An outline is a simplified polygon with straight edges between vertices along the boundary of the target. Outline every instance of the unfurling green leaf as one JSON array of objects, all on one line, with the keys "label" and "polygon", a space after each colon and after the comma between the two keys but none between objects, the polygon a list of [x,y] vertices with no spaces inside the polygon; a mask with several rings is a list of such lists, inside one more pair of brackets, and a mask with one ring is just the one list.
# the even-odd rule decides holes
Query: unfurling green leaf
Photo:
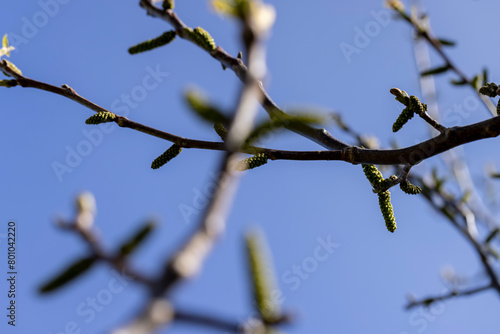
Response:
[{"label": "unfurling green leaf", "polygon": [[171,42],[175,39],[176,35],[175,31],[171,30],[170,30],[158,37],[141,43],[130,48],[129,48],[128,52],[131,54],[135,54],[151,50],[162,46],[167,44]]},{"label": "unfurling green leaf", "polygon": [[419,75],[423,76],[434,75],[443,73],[449,70],[450,68],[449,64],[441,67],[434,68],[421,72],[421,74]]},{"label": "unfurling green leaf", "polygon": [[379,201],[379,205],[384,218],[385,223],[387,228],[391,233],[395,231],[397,227],[395,219],[392,205],[390,199],[391,199],[389,190],[385,190],[387,191],[380,192],[378,193]]},{"label": "unfurling green leaf", "polygon": [[[20,69],[11,62],[5,59],[3,60],[7,65],[7,66],[19,75],[22,75],[22,73]],[[8,75],[9,77],[10,75],[4,72],[4,74]]]},{"label": "unfurling green leaf", "polygon": [[151,167],[153,169],[157,169],[161,167],[174,158],[178,155],[179,155],[182,150],[182,148],[176,144],[173,144],[170,148],[166,150],[163,154],[158,157],[152,162]]},{"label": "unfurling green leaf", "polygon": [[250,134],[245,141],[244,145],[248,146],[255,142],[258,138],[263,136],[270,132],[278,129],[282,129],[288,126],[295,127],[302,125],[309,124],[320,124],[324,122],[324,119],[322,115],[314,114],[297,114],[295,115],[282,115],[271,120],[262,122],[263,123],[258,124]]},{"label": "unfurling green leaf", "polygon": [[175,7],[175,0],[164,0],[162,5],[163,9],[168,10],[173,10]]},{"label": "unfurling green leaf", "polygon": [[471,81],[471,85],[475,90],[479,90],[481,86],[481,81],[482,76],[480,75],[476,75]]},{"label": "unfurling green leaf", "polygon": [[96,257],[89,257],[78,260],[74,263],[56,277],[40,287],[39,292],[44,293],[50,292],[59,288],[63,286],[82,274],[88,270],[95,263]]},{"label": "unfurling green leaf", "polygon": [[378,170],[376,166],[371,164],[362,164],[362,167],[365,175],[374,189],[379,189],[381,185],[384,180],[382,173]]},{"label": "unfurling green leaf", "polygon": [[222,15],[237,17],[244,18],[249,12],[250,6],[253,5],[252,1],[246,0],[212,0],[211,3],[214,10],[218,13]]},{"label": "unfurling green leaf", "polygon": [[414,195],[421,193],[422,189],[418,186],[414,185],[408,181],[407,180],[400,182],[400,189],[407,194]]},{"label": "unfurling green leaf", "polygon": [[395,99],[401,103],[406,106],[408,106],[409,101],[409,97],[406,91],[402,90],[401,90],[398,88],[392,88],[391,90],[390,88],[390,93],[395,96]]},{"label": "unfurling green leaf", "polygon": [[268,156],[264,153],[260,153],[253,156],[240,161],[236,164],[235,169],[239,171],[243,171],[259,167],[267,163],[268,161]]},{"label": "unfurling green leaf", "polygon": [[0,80],[0,86],[1,86],[9,88],[17,86],[18,84],[17,80],[15,80],[11,79],[13,80]]},{"label": "unfurling green leaf", "polygon": [[199,91],[194,89],[190,89],[185,93],[185,97],[187,102],[191,108],[193,110],[202,118],[208,121],[213,124],[216,123],[220,123],[227,124],[228,120],[217,108],[210,104],[206,97]]},{"label": "unfurling green leaf", "polygon": [[216,46],[215,42],[211,36],[207,31],[200,27],[196,27],[195,29],[185,28],[184,31],[187,36],[194,42],[199,46],[206,50],[207,51],[211,52],[211,51],[215,50]]},{"label": "unfurling green leaf", "polygon": [[155,224],[151,222],[147,222],[144,226],[137,230],[135,234],[131,236],[128,240],[124,242],[120,248],[120,255],[125,256],[131,254],[138,246],[142,244],[150,234],[154,228]]},{"label": "unfurling green leaf", "polygon": [[497,93],[499,87],[494,83],[487,83],[489,84],[482,86],[479,90],[479,94],[480,92],[483,96],[484,95],[491,97],[495,97],[498,95],[498,91]]},{"label": "unfurling green leaf", "polygon": [[228,133],[227,129],[226,129],[222,123],[218,122],[214,124],[214,128],[215,132],[219,135],[222,140],[225,141],[227,137]]},{"label": "unfurling green leaf", "polygon": [[446,46],[455,46],[456,44],[455,42],[450,40],[444,39],[437,39],[437,40],[441,45]]},{"label": "unfurling green leaf", "polygon": [[5,55],[9,57],[10,55],[10,51],[12,51],[16,49],[12,46],[9,46],[8,43],[8,39],[7,34],[5,34],[2,41],[2,46],[0,49],[0,58]]},{"label": "unfurling green leaf", "polygon": [[275,323],[280,317],[280,306],[277,301],[273,297],[273,291],[276,289],[275,284],[276,280],[273,270],[268,247],[260,233],[253,232],[246,235],[246,247],[249,267],[251,276],[253,296],[257,310],[260,314],[264,323]]},{"label": "unfurling green leaf", "polygon": [[115,113],[105,111],[107,112],[99,112],[95,114],[88,118],[85,122],[87,124],[91,124],[95,125],[103,123],[112,122],[113,122],[116,117]]}]

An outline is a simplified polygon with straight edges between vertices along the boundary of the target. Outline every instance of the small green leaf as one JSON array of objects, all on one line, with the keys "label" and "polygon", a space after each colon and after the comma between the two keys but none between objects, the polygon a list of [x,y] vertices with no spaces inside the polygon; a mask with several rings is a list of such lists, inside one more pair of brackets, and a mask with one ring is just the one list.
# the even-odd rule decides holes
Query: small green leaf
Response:
[{"label": "small green leaf", "polygon": [[254,232],[246,234],[246,246],[248,261],[248,266],[250,270],[252,285],[253,296],[257,310],[260,314],[264,323],[275,323],[277,319],[281,318],[280,313],[281,313],[280,306],[273,297],[273,292],[275,289],[276,281],[271,262],[271,258],[269,250],[261,233]]},{"label": "small green leaf", "polygon": [[94,263],[95,263],[96,259],[95,257],[87,257],[79,260],[75,262],[65,270],[57,276],[48,282],[42,285],[39,290],[40,293],[45,293],[53,291],[65,285],[91,268]]},{"label": "small green leaf", "polygon": [[477,90],[481,88],[480,83],[481,85],[481,77],[480,75],[476,75],[471,81],[471,84],[474,89]]},{"label": "small green leaf", "polygon": [[164,0],[162,5],[163,9],[168,10],[173,10],[175,6],[175,0]]},{"label": "small green leaf", "polygon": [[456,44],[455,42],[450,40],[444,39],[436,39],[441,45],[446,46],[455,46]]},{"label": "small green leaf", "polygon": [[22,75],[22,73],[20,69],[11,62],[5,59],[3,61],[15,72],[20,75]]},{"label": "small green leaf", "polygon": [[278,117],[269,121],[265,121],[256,126],[247,138],[245,142],[246,146],[250,145],[255,142],[258,138],[263,136],[270,132],[277,130],[282,129],[288,126],[296,127],[301,125],[310,124],[319,124],[324,123],[324,119],[322,115],[314,114],[297,114],[292,116],[290,115],[286,115]]},{"label": "small green leaf", "polygon": [[8,47],[8,38],[6,33],[3,37],[2,42],[2,47],[7,49]]},{"label": "small green leaf", "polygon": [[228,119],[218,109],[209,103],[207,99],[199,90],[192,89],[185,92],[185,98],[191,109],[195,111],[200,117],[213,124],[215,123],[219,123],[228,124]]},{"label": "small green leaf", "polygon": [[449,70],[450,69],[449,65],[445,65],[440,67],[434,68],[421,72],[420,76],[426,76],[440,74],[445,72]]},{"label": "small green leaf", "polygon": [[392,88],[391,90],[390,88],[390,93],[395,96],[395,99],[401,103],[406,106],[408,106],[409,100],[409,96],[406,91],[402,90],[401,90],[398,88]]},{"label": "small green leaf", "polygon": [[153,222],[148,222],[143,226],[137,230],[135,234],[131,236],[128,240],[124,242],[120,248],[120,255],[125,256],[130,254],[140,246],[146,239],[154,229],[155,225]]}]

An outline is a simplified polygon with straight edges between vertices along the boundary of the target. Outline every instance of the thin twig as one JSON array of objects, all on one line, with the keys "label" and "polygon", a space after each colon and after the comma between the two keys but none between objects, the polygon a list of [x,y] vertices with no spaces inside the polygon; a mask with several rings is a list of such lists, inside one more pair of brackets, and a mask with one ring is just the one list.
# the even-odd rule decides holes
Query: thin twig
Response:
[{"label": "thin twig", "polygon": [[[305,124],[290,124],[286,128],[314,141],[325,148],[337,150],[346,148],[348,145],[335,138],[325,129],[318,129]],[[149,15],[159,18],[167,22],[173,26],[178,36],[184,39],[191,41],[184,31],[188,26],[171,10],[162,10],[156,7],[151,0],[140,0],[140,6],[144,8]],[[215,50],[211,51],[210,55],[217,60],[226,68],[231,69],[242,82],[245,82],[248,74],[248,70],[242,60],[231,56],[222,48],[219,45]],[[262,99],[261,104],[271,118],[281,118],[288,115],[277,106],[277,105],[266,92],[261,81],[258,85]]]},{"label": "thin twig", "polygon": [[484,286],[461,291],[457,291],[453,290],[446,294],[438,296],[429,297],[414,301],[411,301],[404,307],[408,310],[415,307],[419,306],[423,306],[427,307],[434,303],[439,301],[443,301],[457,297],[461,297],[473,295],[490,289],[492,285],[488,285]]},{"label": "thin twig", "polygon": [[445,63],[445,66],[451,70],[465,83],[473,89],[475,93],[480,99],[486,107],[492,116],[497,116],[496,112],[496,108],[493,104],[490,99],[485,96],[481,95],[473,84],[471,79],[468,78],[462,71],[451,59],[444,51],[441,42],[433,36],[428,27],[425,27],[412,16],[405,13],[403,9],[399,8],[394,8],[401,16],[406,21],[415,29],[418,37],[423,37],[432,47],[439,55]]}]

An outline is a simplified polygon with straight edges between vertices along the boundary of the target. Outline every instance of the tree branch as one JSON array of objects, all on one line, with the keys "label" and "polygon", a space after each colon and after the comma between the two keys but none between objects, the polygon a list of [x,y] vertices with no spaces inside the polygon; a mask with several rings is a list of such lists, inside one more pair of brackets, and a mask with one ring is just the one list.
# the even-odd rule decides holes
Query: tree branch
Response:
[{"label": "tree branch", "polygon": [[[325,129],[318,129],[305,124],[293,124],[286,128],[301,135],[311,140],[328,149],[336,150],[346,148],[350,146],[335,138]],[[151,0],[140,0],[140,6],[145,9],[148,14],[154,17],[159,18],[167,22],[174,27],[177,35],[182,38],[194,42],[185,34],[184,29],[189,27],[171,10],[162,10],[156,7]],[[235,58],[230,55],[222,48],[219,46],[214,50],[208,53],[225,67],[231,69],[242,82],[246,82],[245,81],[249,71],[241,59]],[[280,109],[267,93],[264,88],[261,81],[258,85],[262,99],[261,104],[271,118],[281,118],[287,115],[284,111]]]},{"label": "tree branch", "polygon": [[425,298],[421,300],[410,301],[405,307],[408,310],[418,306],[424,306],[428,307],[433,303],[440,301],[444,301],[453,298],[473,295],[487,290],[492,288],[490,284],[485,286],[479,287],[461,291],[457,291],[453,290],[446,294],[439,296],[434,296]]}]

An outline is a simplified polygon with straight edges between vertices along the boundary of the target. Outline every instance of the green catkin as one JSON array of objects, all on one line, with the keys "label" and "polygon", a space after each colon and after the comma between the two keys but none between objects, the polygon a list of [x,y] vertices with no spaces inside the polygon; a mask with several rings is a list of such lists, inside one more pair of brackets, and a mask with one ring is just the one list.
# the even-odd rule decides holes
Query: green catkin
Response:
[{"label": "green catkin", "polygon": [[199,46],[206,50],[207,51],[211,52],[211,51],[215,50],[216,46],[215,42],[211,36],[207,31],[200,27],[196,27],[195,29],[185,28],[184,31],[188,36],[191,39]]},{"label": "green catkin", "polygon": [[387,191],[380,192],[378,193],[379,201],[379,205],[384,218],[385,223],[388,231],[392,232],[391,233],[395,231],[397,227],[395,219],[392,205],[390,199],[391,199],[389,190],[385,190]]},{"label": "green catkin", "polygon": [[498,87],[495,83],[488,83],[488,84],[480,88],[479,91],[482,95],[485,95],[490,97],[494,97],[498,95],[497,93]]},{"label": "green catkin", "polygon": [[393,132],[397,132],[398,131],[414,116],[414,112],[412,111],[410,107],[405,107],[393,125],[393,129],[392,127]]},{"label": "green catkin", "polygon": [[162,5],[163,9],[168,10],[173,10],[175,6],[175,1],[173,0],[164,0]]},{"label": "green catkin", "polygon": [[227,130],[222,123],[218,122],[214,124],[214,128],[215,132],[219,135],[222,140],[225,141],[227,137],[228,132]]},{"label": "green catkin", "polygon": [[130,48],[129,48],[128,52],[131,54],[135,54],[151,50],[162,46],[167,44],[171,42],[175,39],[176,34],[174,30],[170,30],[158,37],[141,43]]},{"label": "green catkin", "polygon": [[390,93],[395,96],[395,99],[406,106],[408,106],[409,102],[409,98],[408,94],[404,91],[399,89],[400,88],[392,88],[391,90],[390,88]]},{"label": "green catkin", "polygon": [[170,148],[166,150],[163,154],[158,157],[152,162],[151,167],[153,169],[157,169],[161,167],[168,162],[177,156],[182,150],[182,148],[176,144],[173,144]]},{"label": "green catkin", "polygon": [[407,194],[414,195],[418,194],[423,190],[418,186],[414,185],[408,181],[407,180],[400,182],[400,189]]},{"label": "green catkin", "polygon": [[380,188],[380,187],[384,180],[383,176],[380,171],[379,171],[375,165],[367,164],[362,164],[362,167],[365,175],[371,184],[373,188],[377,189]]},{"label": "green catkin", "polygon": [[103,123],[112,122],[113,122],[116,117],[115,113],[105,111],[107,112],[99,112],[95,114],[88,118],[85,122],[87,124],[91,124],[95,125]]},{"label": "green catkin", "polygon": [[240,161],[237,163],[235,169],[239,171],[243,171],[255,168],[263,165],[267,163],[268,161],[268,157],[265,153],[260,153],[253,156]]},{"label": "green catkin", "polygon": [[420,102],[418,98],[417,97],[412,95],[409,100],[409,107],[413,113],[417,114],[418,115],[422,115],[426,110],[426,106]]}]

